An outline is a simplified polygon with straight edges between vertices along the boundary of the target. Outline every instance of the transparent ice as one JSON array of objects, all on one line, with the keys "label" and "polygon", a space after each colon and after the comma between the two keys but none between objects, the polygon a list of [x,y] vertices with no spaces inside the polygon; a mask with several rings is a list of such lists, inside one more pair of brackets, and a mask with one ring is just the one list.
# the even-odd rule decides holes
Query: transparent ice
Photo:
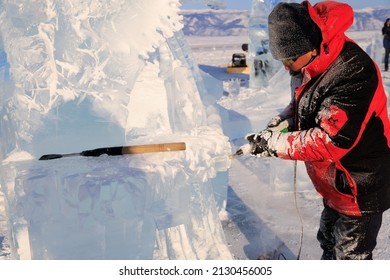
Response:
[{"label": "transparent ice", "polygon": [[[232,257],[226,244],[219,216],[226,203],[227,172],[231,147],[222,131],[219,113],[203,82],[200,72],[190,55],[187,44],[181,30],[180,2],[176,0],[130,1],[63,1],[47,0],[21,1],[5,0],[0,3],[0,73],[1,119],[0,123],[1,187],[6,196],[12,258],[19,259],[228,259]],[[42,154],[61,153],[74,153],[101,147],[172,142],[186,142],[187,151],[118,156],[102,156],[94,158],[76,156],[47,161],[37,160]],[[211,5],[223,5],[224,1],[203,1]]]},{"label": "transparent ice", "polygon": [[250,16],[248,30],[249,28],[249,55],[248,59],[250,67],[250,75],[249,84],[250,88],[256,88],[258,89],[269,85],[269,80],[276,72],[278,67],[277,62],[273,59],[269,49],[268,24],[268,15],[274,5],[275,5],[280,1],[253,0]]}]

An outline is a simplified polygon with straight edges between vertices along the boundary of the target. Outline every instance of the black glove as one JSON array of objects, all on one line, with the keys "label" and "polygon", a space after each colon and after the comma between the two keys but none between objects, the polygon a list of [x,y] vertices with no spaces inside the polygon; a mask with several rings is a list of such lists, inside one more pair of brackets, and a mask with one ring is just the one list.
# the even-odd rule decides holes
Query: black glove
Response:
[{"label": "black glove", "polygon": [[276,152],[271,150],[269,147],[269,143],[268,142],[272,136],[272,131],[265,130],[258,133],[255,133],[249,134],[245,137],[248,141],[249,143],[240,148],[242,149],[243,153],[249,153],[255,155],[259,157],[266,157],[277,156]]}]

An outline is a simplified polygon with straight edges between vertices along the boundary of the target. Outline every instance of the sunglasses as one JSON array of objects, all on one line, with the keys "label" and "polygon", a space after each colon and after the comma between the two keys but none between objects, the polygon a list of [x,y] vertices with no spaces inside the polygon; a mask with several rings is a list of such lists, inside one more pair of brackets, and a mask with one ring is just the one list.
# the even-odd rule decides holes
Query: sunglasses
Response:
[{"label": "sunglasses", "polygon": [[288,67],[292,66],[292,64],[294,64],[297,60],[299,57],[292,59],[288,59],[280,61],[284,64],[282,65],[284,65]]}]

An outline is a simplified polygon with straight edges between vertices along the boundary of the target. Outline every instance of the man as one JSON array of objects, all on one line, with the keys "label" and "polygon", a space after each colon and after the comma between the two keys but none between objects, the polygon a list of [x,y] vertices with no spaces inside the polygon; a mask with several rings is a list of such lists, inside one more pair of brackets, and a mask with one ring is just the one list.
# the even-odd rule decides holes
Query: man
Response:
[{"label": "man", "polygon": [[385,57],[384,59],[385,69],[383,70],[388,71],[389,60],[390,50],[390,18],[387,18],[382,29],[383,41],[383,46],[385,49]]},{"label": "man", "polygon": [[[293,99],[283,112],[272,119],[266,130],[246,136],[249,143],[241,147],[242,152],[262,157],[274,156],[284,159],[304,161],[309,175],[315,188],[324,199],[324,206],[317,237],[323,250],[322,259],[372,259],[372,252],[376,245],[377,236],[382,223],[382,213],[390,207],[390,126],[387,109],[387,100],[378,67],[362,49],[343,34],[353,22],[353,9],[345,4],[332,1],[321,2],[313,6],[307,0],[301,4],[293,3],[279,3],[269,15],[270,50],[274,58],[281,61],[292,75]],[[288,127],[289,132],[280,132],[280,129]]]}]

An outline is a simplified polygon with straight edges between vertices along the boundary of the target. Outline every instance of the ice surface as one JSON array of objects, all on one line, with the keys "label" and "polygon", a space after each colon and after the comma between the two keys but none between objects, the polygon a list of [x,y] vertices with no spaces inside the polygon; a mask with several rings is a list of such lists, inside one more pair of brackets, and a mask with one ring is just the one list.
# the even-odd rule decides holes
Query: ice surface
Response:
[{"label": "ice surface", "polygon": [[[231,147],[221,128],[221,120],[214,98],[210,97],[197,66],[193,61],[181,30],[180,2],[176,0],[136,1],[37,1],[2,1],[0,8],[1,116],[1,187],[8,202],[9,236],[13,258],[20,259],[228,259],[232,257],[226,243],[219,215],[226,205],[227,177]],[[156,153],[141,155],[86,157],[75,156],[46,161],[37,161],[42,154],[61,153],[75,153],[100,147],[175,142],[186,142],[187,151]],[[220,6],[223,1],[207,1]]]},{"label": "ice surface", "polygon": [[[229,253],[222,245],[224,240],[213,195],[213,190],[210,182],[203,183],[198,179],[188,180],[192,172],[186,171],[191,167],[181,166],[186,164],[184,152],[182,158],[172,155],[166,155],[165,162],[154,163],[153,156],[134,155],[130,157],[68,158],[61,159],[54,163],[47,161],[30,161],[12,165],[12,171],[19,173],[15,176],[11,176],[9,185],[15,182],[14,191],[8,194],[13,224],[12,229],[20,258],[45,259],[172,259],[180,258],[203,259],[227,257]],[[185,236],[186,241],[182,245],[193,249],[184,255],[178,253],[182,248],[165,248],[178,241],[170,239],[168,232],[180,229]],[[209,239],[212,234],[217,246],[205,249],[197,245]],[[18,248],[25,248],[26,244],[19,244],[27,233],[30,252],[19,252]],[[168,163],[171,159],[177,164]],[[179,234],[176,238],[185,238]]]},{"label": "ice surface", "polygon": [[268,81],[275,73],[277,69],[276,61],[273,59],[269,50],[268,21],[268,15],[273,6],[280,1],[252,0],[252,7],[250,15],[248,27],[249,31],[249,52],[248,59],[250,67],[250,72],[249,87],[258,89],[267,86],[268,86]]}]

